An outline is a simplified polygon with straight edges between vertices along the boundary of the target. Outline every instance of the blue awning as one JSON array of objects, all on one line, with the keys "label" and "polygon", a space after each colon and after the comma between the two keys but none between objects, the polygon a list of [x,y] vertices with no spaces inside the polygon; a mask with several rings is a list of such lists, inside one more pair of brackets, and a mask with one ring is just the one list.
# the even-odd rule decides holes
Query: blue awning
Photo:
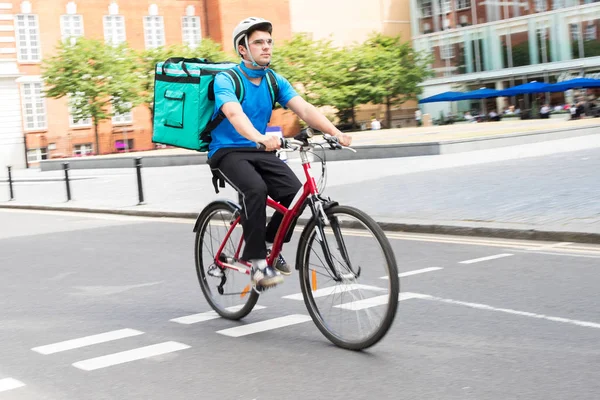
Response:
[{"label": "blue awning", "polygon": [[438,94],[426,98],[419,101],[419,103],[445,102],[451,101],[455,101],[456,96],[464,94],[465,93],[459,92],[450,91]]},{"label": "blue awning", "polygon": [[514,96],[522,94],[542,93],[549,92],[556,92],[561,90],[550,84],[543,83],[541,82],[534,81],[532,82],[519,85],[500,91],[499,96]]},{"label": "blue awning", "polygon": [[478,99],[484,99],[491,98],[499,96],[500,91],[494,89],[484,88],[464,93],[456,97],[454,100],[459,101],[459,100]]},{"label": "blue awning", "polygon": [[553,85],[558,91],[564,91],[576,88],[596,88],[600,87],[600,79],[580,78],[576,78],[566,81],[561,82]]}]

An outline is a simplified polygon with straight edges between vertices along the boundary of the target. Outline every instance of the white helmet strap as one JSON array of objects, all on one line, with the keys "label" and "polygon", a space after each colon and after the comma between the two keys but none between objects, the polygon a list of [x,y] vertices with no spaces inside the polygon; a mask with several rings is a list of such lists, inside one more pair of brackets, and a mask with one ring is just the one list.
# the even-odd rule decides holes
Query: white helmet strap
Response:
[{"label": "white helmet strap", "polygon": [[248,35],[246,34],[245,33],[244,37],[247,53],[250,59],[250,61],[244,60],[242,56],[242,61],[246,62],[247,63],[251,62],[252,66],[256,67],[260,67],[264,69],[268,68],[270,64],[269,62],[268,64],[264,66],[257,63],[254,59],[250,50],[248,39]]}]

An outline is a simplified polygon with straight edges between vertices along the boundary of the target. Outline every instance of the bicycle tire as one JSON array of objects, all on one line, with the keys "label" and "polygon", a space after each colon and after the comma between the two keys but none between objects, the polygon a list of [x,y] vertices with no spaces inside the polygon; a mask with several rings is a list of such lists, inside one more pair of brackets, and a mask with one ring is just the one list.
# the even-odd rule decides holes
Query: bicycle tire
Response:
[{"label": "bicycle tire", "polygon": [[352,207],[339,205],[329,208],[326,212],[328,218],[343,215],[351,216],[372,232],[382,251],[387,265],[389,280],[389,298],[385,315],[379,328],[368,337],[358,340],[347,340],[339,336],[329,328],[327,323],[322,317],[312,292],[309,260],[311,243],[315,239],[317,222],[313,217],[302,232],[298,247],[296,262],[299,267],[299,276],[301,289],[306,307],[314,323],[325,337],[339,347],[352,350],[361,350],[372,346],[377,343],[386,335],[393,323],[397,311],[400,285],[395,257],[391,245],[380,226],[370,217],[362,211]]},{"label": "bicycle tire", "polygon": [[[204,259],[202,251],[205,237],[207,233],[207,229],[211,220],[212,216],[221,211],[232,215],[241,208],[223,200],[212,203],[203,210],[198,222],[199,227],[196,234],[194,249],[196,270],[199,283],[205,298],[214,311],[224,318],[232,320],[238,320],[248,315],[257,303],[259,296],[254,290],[250,289],[247,295],[247,301],[241,307],[236,306],[234,311],[220,305],[214,296],[209,283],[210,279],[207,275],[205,263],[209,261]],[[249,285],[250,281],[250,277],[228,268],[225,272],[229,274],[237,274],[246,277]],[[211,258],[214,260],[214,253]]]}]

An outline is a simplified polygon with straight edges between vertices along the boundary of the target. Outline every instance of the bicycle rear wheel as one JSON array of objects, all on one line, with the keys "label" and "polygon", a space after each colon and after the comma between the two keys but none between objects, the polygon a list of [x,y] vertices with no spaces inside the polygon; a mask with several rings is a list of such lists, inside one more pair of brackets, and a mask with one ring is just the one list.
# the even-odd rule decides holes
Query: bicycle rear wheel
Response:
[{"label": "bicycle rear wheel", "polygon": [[[319,330],[333,343],[343,348],[357,350],[372,346],[382,339],[391,327],[397,310],[399,293],[399,281],[396,263],[392,248],[383,231],[375,221],[362,211],[348,206],[334,206],[327,210],[331,225],[325,227],[323,236],[314,218],[305,228],[300,239],[296,262],[299,267],[300,285],[308,311]],[[327,260],[329,252],[331,263],[339,272],[341,279],[336,279]]]},{"label": "bicycle rear wheel", "polygon": [[243,230],[240,224],[235,224],[240,209],[229,202],[214,202],[203,211],[196,234],[195,245],[195,252],[196,270],[201,288],[208,303],[222,317],[233,320],[241,319],[250,313],[260,296],[251,288],[249,275],[230,268],[220,269],[215,262],[215,258],[231,227],[234,226],[230,236],[226,241],[219,260],[232,260],[235,256],[242,239]]}]

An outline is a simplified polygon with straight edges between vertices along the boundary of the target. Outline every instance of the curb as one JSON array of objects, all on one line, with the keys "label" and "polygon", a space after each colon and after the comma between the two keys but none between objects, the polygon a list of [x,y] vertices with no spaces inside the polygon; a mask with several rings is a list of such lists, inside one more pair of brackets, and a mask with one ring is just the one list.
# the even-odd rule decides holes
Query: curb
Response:
[{"label": "curb", "polygon": [[[502,228],[486,227],[477,226],[428,223],[420,224],[400,222],[377,222],[383,230],[390,231],[463,236],[474,236],[513,239],[547,241],[570,242],[600,244],[600,233],[547,230]],[[58,211],[107,214],[161,218],[175,218],[196,219],[200,213],[163,211],[131,210],[107,209],[76,207],[52,206],[20,205],[0,204],[0,209],[42,210],[49,211]],[[297,225],[305,225],[309,218],[299,218]]]},{"label": "curb", "polygon": [[[433,133],[430,141],[418,142],[383,144],[362,144],[353,146],[359,153],[336,151],[325,148],[327,161],[347,161],[371,159],[394,158],[425,156],[458,153],[536,143],[587,135],[596,134],[600,127],[600,123],[586,126],[577,126],[567,129],[550,129],[510,133],[499,133],[488,136],[480,136],[460,139],[436,140]],[[142,158],[143,167],[162,167],[206,164],[207,152],[202,152],[164,155],[156,154],[146,156],[139,152],[126,156],[113,156],[107,155],[87,158],[46,160],[40,163],[40,171],[57,171],[62,169],[62,163],[70,162],[70,169],[133,168],[135,158]],[[288,159],[299,158],[297,153],[289,153]]]},{"label": "curb", "polygon": [[[20,178],[12,179],[12,183],[17,183],[38,182],[36,183],[45,182],[64,182],[66,178],[62,177],[57,177],[55,178]],[[91,179],[95,179],[95,177],[69,177],[69,181],[87,180]],[[8,178],[0,178],[0,183],[9,183]]]}]

